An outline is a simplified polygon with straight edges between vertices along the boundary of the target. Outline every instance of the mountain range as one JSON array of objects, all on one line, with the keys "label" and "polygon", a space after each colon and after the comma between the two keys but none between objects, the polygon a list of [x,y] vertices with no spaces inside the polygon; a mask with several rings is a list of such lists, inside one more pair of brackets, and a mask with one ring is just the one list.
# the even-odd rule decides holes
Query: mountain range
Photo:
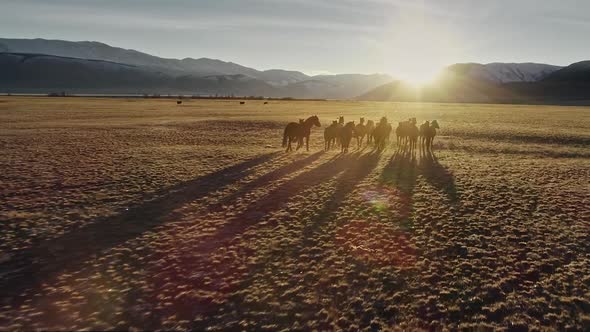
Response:
[{"label": "mountain range", "polygon": [[[503,64],[492,64],[483,66],[476,64],[458,64],[450,66],[444,69],[437,79],[430,83],[420,87],[413,86],[402,81],[394,81],[378,87],[361,95],[356,99],[372,101],[414,101],[447,102],[498,103],[547,103],[570,104],[590,104],[590,61],[583,61],[564,67],[535,64]],[[489,68],[503,68],[500,75]],[[537,68],[538,70],[526,72],[527,68]],[[510,77],[514,78],[518,77],[521,79],[506,80]]]},{"label": "mountain range", "polygon": [[97,42],[78,42],[38,39],[0,39],[0,92],[43,93],[62,91],[74,93],[129,94],[156,94],[223,95],[334,99],[443,101],[458,102],[553,102],[590,100],[588,90],[590,66],[588,60],[565,67],[532,63],[495,63],[485,64],[469,63],[452,65],[444,69],[436,81],[419,89],[385,74],[351,74],[310,76],[298,71],[278,69],[259,70],[230,62],[207,58],[167,59],[136,51],[115,47]]}]

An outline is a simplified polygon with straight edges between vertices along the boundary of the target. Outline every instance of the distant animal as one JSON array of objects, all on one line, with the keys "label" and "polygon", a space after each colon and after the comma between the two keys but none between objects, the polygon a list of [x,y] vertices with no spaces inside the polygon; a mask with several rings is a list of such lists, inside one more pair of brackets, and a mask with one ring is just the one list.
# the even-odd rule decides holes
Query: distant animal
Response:
[{"label": "distant animal", "polygon": [[360,123],[355,126],[354,134],[354,138],[355,136],[357,140],[357,148],[360,149],[364,138],[366,134],[365,120],[364,116],[360,118]]},{"label": "distant animal", "polygon": [[309,151],[309,139],[312,126],[321,127],[318,117],[315,115],[308,118],[304,121],[300,119],[299,123],[293,122],[289,123],[285,128],[283,138],[282,146],[287,147],[286,152],[292,151],[292,142],[296,139],[298,144],[296,150],[297,150],[303,146],[303,139],[306,138],[306,150]]},{"label": "distant animal", "polygon": [[268,104],[268,102],[264,102],[264,105]]},{"label": "distant animal", "polygon": [[177,105],[179,105],[183,103],[181,102],[183,101],[179,100],[177,101]]},{"label": "distant animal", "polygon": [[335,119],[330,126],[326,127],[324,131],[325,148],[326,152],[336,145],[336,140],[339,134],[340,134],[340,130],[338,122]]},{"label": "distant animal", "polygon": [[365,126],[365,131],[367,135],[367,145],[373,142],[373,132],[375,127],[374,122],[373,120],[368,120],[366,125]]},{"label": "distant animal", "polygon": [[427,127],[428,121],[422,125],[421,126],[420,134],[422,138],[422,140],[421,138],[423,148],[427,150],[432,150],[434,137],[435,137],[437,132],[436,130],[440,128],[438,123],[437,120],[433,120]]},{"label": "distant animal", "polygon": [[241,101],[240,103],[241,105],[245,104],[245,101]]},{"label": "distant animal", "polygon": [[354,121],[351,121],[346,124],[342,129],[340,133],[341,148],[341,152],[343,153],[347,153],[349,149],[350,142],[354,134],[355,126]]}]

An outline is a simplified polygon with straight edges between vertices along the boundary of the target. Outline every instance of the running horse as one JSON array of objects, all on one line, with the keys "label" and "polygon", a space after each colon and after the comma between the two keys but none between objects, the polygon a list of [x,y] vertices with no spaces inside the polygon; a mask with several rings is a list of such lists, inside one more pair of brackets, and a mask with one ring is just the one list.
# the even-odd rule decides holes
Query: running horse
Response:
[{"label": "running horse", "polygon": [[306,150],[309,151],[309,139],[312,126],[321,127],[318,117],[314,115],[299,123],[293,122],[289,123],[286,127],[284,131],[282,146],[287,147],[286,152],[292,151],[292,147],[291,145],[292,141],[297,140],[298,144],[296,150],[297,150],[303,146],[303,139],[306,138]]}]

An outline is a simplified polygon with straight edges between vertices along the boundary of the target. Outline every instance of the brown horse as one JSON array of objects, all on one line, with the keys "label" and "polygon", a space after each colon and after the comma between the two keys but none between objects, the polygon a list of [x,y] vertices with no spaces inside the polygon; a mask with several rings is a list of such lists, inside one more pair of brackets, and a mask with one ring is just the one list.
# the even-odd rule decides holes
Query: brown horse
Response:
[{"label": "brown horse", "polygon": [[438,124],[437,120],[433,120],[430,124],[427,120],[423,125],[420,126],[421,145],[423,149],[428,150],[432,150],[433,142],[434,138],[436,135],[436,130],[440,128]]},{"label": "brown horse", "polygon": [[348,122],[342,129],[340,132],[341,152],[343,153],[347,153],[349,148],[350,142],[351,141],[354,134],[355,126],[354,121],[350,122]]},{"label": "brown horse", "polygon": [[374,122],[373,120],[368,120],[366,125],[365,127],[365,131],[367,135],[367,145],[371,143],[372,143],[373,136],[373,132],[375,127]]},{"label": "brown horse", "polygon": [[321,127],[318,117],[314,115],[310,117],[304,121],[299,123],[294,122],[288,123],[284,131],[282,146],[287,147],[286,152],[292,151],[292,147],[291,145],[292,141],[297,140],[298,144],[296,150],[297,150],[303,146],[303,139],[306,138],[306,150],[309,151],[309,138],[312,126]]},{"label": "brown horse", "polygon": [[325,148],[326,152],[336,145],[336,140],[338,137],[340,133],[341,128],[339,126],[338,121],[334,120],[330,126],[326,127],[324,131]]},{"label": "brown horse", "polygon": [[366,131],[365,118],[363,117],[360,118],[360,123],[355,126],[355,129],[353,135],[357,140],[357,148],[360,149],[364,138],[366,134]]},{"label": "brown horse", "polygon": [[409,144],[409,149],[413,150],[416,146],[419,134],[419,130],[416,124],[416,118],[412,118],[407,121],[399,122],[397,129],[396,127],[396,132],[397,142],[398,148],[406,148]]},{"label": "brown horse", "polygon": [[380,121],[377,125],[373,131],[373,136],[376,149],[381,150],[385,148],[387,140],[391,132],[391,126],[388,122],[386,117],[382,117]]}]

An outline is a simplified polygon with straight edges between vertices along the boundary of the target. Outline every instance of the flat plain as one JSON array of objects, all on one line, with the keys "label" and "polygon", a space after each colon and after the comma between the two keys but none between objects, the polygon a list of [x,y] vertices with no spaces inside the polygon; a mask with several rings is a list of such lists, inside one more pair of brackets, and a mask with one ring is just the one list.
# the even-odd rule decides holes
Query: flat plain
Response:
[{"label": "flat plain", "polygon": [[[384,330],[481,328],[582,330],[590,327],[590,108],[558,106],[284,101],[248,101],[243,105],[234,100],[186,100],[180,105],[169,99],[137,99],[0,97],[0,330],[210,329],[215,330]],[[323,128],[341,114],[347,121],[387,117],[394,124],[413,116],[420,122],[437,119],[441,127],[432,154],[398,152],[394,140],[381,152],[368,145],[341,155],[338,150],[323,152]],[[323,127],[313,128],[310,149],[286,154],[280,144],[285,123],[318,114]]]}]

